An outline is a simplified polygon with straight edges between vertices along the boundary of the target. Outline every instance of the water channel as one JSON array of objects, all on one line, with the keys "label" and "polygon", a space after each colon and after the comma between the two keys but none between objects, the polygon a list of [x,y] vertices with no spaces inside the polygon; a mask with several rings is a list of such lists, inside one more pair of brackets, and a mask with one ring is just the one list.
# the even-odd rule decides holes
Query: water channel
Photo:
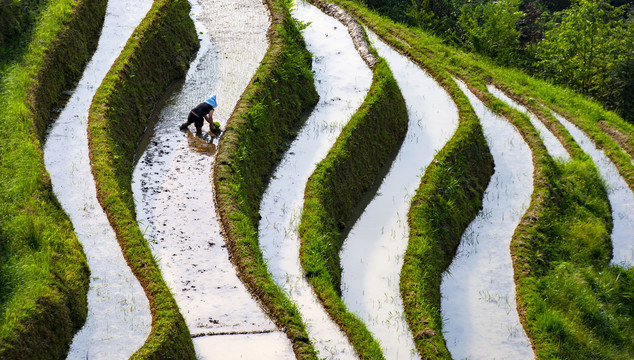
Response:
[{"label": "water channel", "polygon": [[494,86],[489,84],[487,88],[489,92],[512,108],[527,115],[531,123],[538,131],[550,156],[557,160],[570,161],[570,156],[559,140],[555,136],[536,116],[527,109],[510,98],[503,92]]},{"label": "water channel", "polygon": [[418,66],[373,35],[369,34],[371,41],[380,55],[387,60],[404,97],[409,117],[408,131],[396,158],[374,197],[352,228],[344,242],[341,254],[342,278],[342,295],[348,310],[358,315],[380,343],[386,359],[418,359],[419,355],[415,349],[413,338],[406,321],[399,289],[400,272],[409,237],[409,229],[407,217],[411,199],[420,183],[420,178],[436,154],[452,136],[458,125],[458,111],[453,101],[443,88],[430,76]]},{"label": "water channel", "polygon": [[108,358],[129,358],[145,341],[150,332],[151,318],[148,300],[141,286],[124,259],[115,235],[96,197],[95,183],[90,167],[87,134],[88,113],[94,94],[135,28],[145,16],[153,2],[149,0],[109,0],[101,36],[96,50],[83,75],[71,97],[49,131],[44,148],[44,162],[50,175],[55,195],[71,219],[77,236],[83,247],[91,273],[88,295],[88,316],[85,324],[73,339],[67,359]]},{"label": "water channel", "polygon": [[179,131],[179,125],[185,121],[190,110],[212,94],[217,94],[218,106],[212,117],[223,127],[260,63],[268,47],[266,35],[270,23],[266,7],[260,0],[232,1],[191,0],[192,14],[201,42],[201,47],[186,76],[184,83],[167,96],[164,105],[155,114],[155,125],[149,128],[143,142],[147,144],[140,153],[133,174],[133,190],[137,212],[137,220],[150,243],[163,275],[174,296],[192,335],[197,355],[201,359],[219,358],[224,359],[254,358],[261,359],[295,359],[290,342],[266,315],[238,278],[235,269],[230,261],[215,209],[211,176],[218,138],[209,133],[207,123],[203,128],[203,134],[197,136],[190,131]]},{"label": "water channel", "polygon": [[443,276],[441,286],[441,308],[443,319],[443,332],[453,359],[471,358],[476,359],[530,359],[534,357],[528,338],[519,320],[516,305],[512,262],[509,248],[514,231],[530,203],[533,186],[533,168],[531,150],[518,132],[507,120],[488,109],[462,82],[458,81],[460,88],[467,96],[479,118],[495,164],[495,171],[484,194],[482,208],[464,232],[454,260]]},{"label": "water channel", "polygon": [[615,166],[602,150],[598,149],[588,136],[577,127],[559,114],[552,113],[568,131],[583,150],[589,155],[596,165],[600,175],[606,184],[612,213],[613,226],[611,236],[613,247],[613,253],[612,264],[629,268],[634,266],[634,194]]},{"label": "water channel", "polygon": [[260,205],[261,219],[259,229],[260,247],[269,270],[276,282],[298,306],[310,337],[321,358],[344,359],[356,358],[356,354],[345,336],[324,310],[304,276],[299,259],[299,240],[297,229],[303,205],[304,188],[317,163],[323,159],[335,141],[342,128],[361,104],[371,84],[372,74],[355,49],[346,27],[338,21],[324,14],[317,7],[299,1],[292,17],[310,25],[302,31],[307,47],[313,55],[313,69],[315,84],[320,100],[290,146],[274,173]]}]

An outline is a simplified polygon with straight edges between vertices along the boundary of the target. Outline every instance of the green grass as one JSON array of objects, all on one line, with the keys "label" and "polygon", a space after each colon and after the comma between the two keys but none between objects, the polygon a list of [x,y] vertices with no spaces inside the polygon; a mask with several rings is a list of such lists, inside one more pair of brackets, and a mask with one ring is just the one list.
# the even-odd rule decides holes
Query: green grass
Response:
[{"label": "green grass", "polygon": [[476,215],[481,206],[481,198],[493,172],[493,161],[477,118],[469,102],[445,69],[445,64],[430,56],[426,52],[408,45],[392,35],[381,19],[351,2],[339,1],[341,5],[361,20],[388,43],[417,63],[437,80],[448,92],[456,104],[459,112],[459,126],[454,135],[437,155],[428,167],[414,196],[408,218],[410,229],[410,240],[405,254],[400,283],[401,295],[403,299],[406,317],[418,351],[425,358],[450,358],[442,333],[442,321],[440,311],[440,282],[442,273],[451,262],[464,230]]},{"label": "green grass", "polygon": [[[562,126],[554,121],[542,104],[557,111],[579,126],[604,148],[632,188],[632,166],[628,155],[596,125],[602,120],[631,137],[632,127],[613,113],[605,110],[594,102],[573,92],[530,77],[518,71],[500,68],[477,56],[464,53],[442,44],[440,40],[415,29],[411,29],[374,14],[355,3],[341,0],[343,5],[388,42],[410,57],[428,65],[427,69],[437,78],[443,69],[465,80],[489,107],[507,117],[520,131],[532,150],[535,169],[532,202],[513,238],[512,249],[519,296],[519,310],[523,324],[534,341],[539,358],[631,358],[632,320],[631,271],[607,265],[610,255],[609,231],[611,227],[608,201],[596,170]],[[536,112],[564,143],[574,158],[569,165],[555,164],[547,153],[538,135],[525,116],[513,111],[486,91],[485,83],[493,83]],[[401,284],[406,311],[423,311],[414,318],[434,332],[410,325],[416,338],[422,335],[431,353],[421,352],[427,357],[449,358],[443,341],[434,342],[441,328],[440,316],[429,318],[424,315],[425,311],[438,315],[438,302],[432,301],[437,285],[432,281],[418,282],[432,289],[431,294],[423,295],[420,303],[408,303],[403,281],[407,277],[405,264]],[[567,276],[566,290],[585,294],[583,300],[575,301],[569,297],[558,304],[536,300],[563,293],[557,290],[565,284],[556,281]],[[422,254],[429,254],[428,260],[440,259],[447,252],[434,253],[449,243],[436,240],[421,248]],[[440,173],[430,184],[439,184],[439,189],[466,188],[454,182],[459,176],[447,176]],[[546,248],[554,256],[538,276],[535,266],[544,260]],[[427,225],[419,219],[410,222],[412,237],[410,247],[415,240],[418,227]],[[413,267],[419,272],[431,271],[433,261],[421,261]],[[421,197],[432,207],[443,207],[443,200],[434,200],[431,193]],[[547,325],[537,325],[536,315],[546,310],[555,314],[540,320]],[[609,297],[596,292],[601,281],[611,290]],[[450,220],[454,216],[444,217],[442,213],[425,215],[427,219]],[[429,168],[424,178],[432,177],[434,168]],[[566,338],[557,337],[556,333],[566,330]],[[581,307],[585,301],[588,310],[575,311]],[[456,171],[456,166],[445,166],[447,170]],[[445,164],[437,156],[436,166]],[[415,202],[409,216],[418,209]],[[619,355],[617,348],[624,349]]]},{"label": "green grass", "polygon": [[32,29],[32,42],[12,45],[24,52],[12,59],[4,58],[5,63],[0,90],[0,262],[0,359],[49,357],[60,358],[66,354],[73,335],[84,323],[87,311],[86,294],[88,290],[89,272],[81,246],[73,232],[71,223],[56,200],[43,162],[42,143],[45,129],[52,119],[51,111],[61,100],[62,91],[71,88],[96,45],[105,12],[106,1],[50,1],[42,8]]},{"label": "green grass", "polygon": [[185,75],[190,61],[199,46],[193,22],[189,17],[190,6],[186,0],[157,0],[134,32],[97,91],[90,109],[88,130],[90,156],[96,183],[98,200],[104,209],[122,247],[124,256],[143,287],[149,299],[152,316],[152,330],[146,342],[132,357],[147,359],[194,359],[195,354],[190,334],[176,303],[163,279],[147,242],[137,224],[131,187],[134,154],[139,140],[143,133],[154,104],[169,85]]},{"label": "green grass", "polygon": [[21,57],[27,49],[33,33],[34,25],[37,19],[41,15],[41,11],[45,6],[48,1],[42,0],[5,0],[0,3],[0,77],[1,79],[5,68]]},{"label": "green grass", "polygon": [[286,1],[266,1],[272,16],[272,25],[269,32],[270,46],[261,64],[230,118],[218,149],[213,178],[217,208],[226,237],[231,258],[238,270],[239,275],[254,296],[258,298],[277,326],[285,331],[298,358],[316,358],[315,350],[310,342],[299,312],[286,295],[275,283],[268,271],[258,245],[259,204],[269,176],[284,151],[286,145],[294,135],[292,129],[300,123],[304,112],[310,110],[317,102],[318,96],[315,90],[311,70],[311,57],[305,46],[297,23],[291,18],[289,10],[290,3]]},{"label": "green grass", "polygon": [[[573,152],[573,159],[567,163],[553,162],[526,117],[511,110],[488,93],[481,91],[479,96],[492,108],[506,116],[520,131],[532,150],[535,167],[534,191],[531,203],[513,237],[511,245],[517,287],[520,318],[532,341],[538,358],[620,359],[631,358],[633,331],[631,278],[634,271],[610,266],[611,250],[610,233],[612,222],[607,194],[596,167],[586,155],[580,152]],[[602,288],[609,289],[611,294],[596,291]]]},{"label": "green grass", "polygon": [[442,333],[442,320],[440,312],[440,285],[442,274],[450,264],[457,249],[463,232],[481,208],[481,199],[493,173],[493,161],[478,120],[466,97],[461,93],[453,80],[441,73],[441,83],[453,98],[458,108],[460,123],[454,135],[436,156],[433,162],[429,165],[413,198],[408,217],[410,229],[410,237],[401,274],[400,286],[406,314],[419,353],[426,358],[448,358],[449,354]]},{"label": "green grass", "polygon": [[520,227],[514,243],[518,272],[518,294],[525,311],[527,333],[534,339],[537,355],[541,358],[624,359],[634,357],[634,297],[633,288],[634,270],[609,265],[612,250],[609,236],[612,224],[610,211],[605,192],[594,165],[589,159],[579,158],[567,164],[555,164],[546,184],[549,192],[548,201],[538,202],[530,209],[533,221]]},{"label": "green grass", "polygon": [[341,269],[339,254],[344,239],[341,235],[343,224],[351,225],[351,217],[359,202],[367,192],[380,183],[385,173],[384,169],[391,164],[407,132],[408,118],[405,102],[386,61],[380,58],[373,70],[373,82],[363,103],[349,121],[327,155],[318,165],[306,184],[303,209],[299,232],[301,241],[300,258],[307,279],[327,311],[345,333],[361,359],[382,359],[383,355],[379,345],[358,317],[347,310],[341,298]]}]

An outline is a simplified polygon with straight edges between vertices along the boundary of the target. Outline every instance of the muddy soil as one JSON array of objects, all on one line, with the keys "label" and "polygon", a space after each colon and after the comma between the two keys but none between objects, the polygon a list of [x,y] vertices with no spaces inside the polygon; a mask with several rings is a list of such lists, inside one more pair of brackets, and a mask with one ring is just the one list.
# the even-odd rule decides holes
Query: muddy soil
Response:
[{"label": "muddy soil", "polygon": [[208,132],[209,126],[205,124],[201,135],[179,130],[191,109],[213,94],[217,94],[218,106],[212,117],[224,127],[227,119],[258,66],[268,47],[266,33],[269,26],[268,13],[263,3],[257,0],[240,1],[230,0],[192,2],[192,13],[201,41],[201,47],[182,85],[174,90],[157,113],[156,124],[145,134],[147,146],[141,154],[133,175],[133,191],[137,208],[137,219],[157,258],[163,275],[171,289],[191,332],[198,357],[202,359],[220,358],[227,359],[251,358],[266,359],[295,359],[290,342],[265,314],[240,281],[230,260],[215,209],[211,176],[218,137]]},{"label": "muddy soil", "polygon": [[123,257],[115,235],[97,199],[88,153],[87,128],[88,111],[94,94],[117,57],[134,29],[141,21],[151,6],[152,0],[109,0],[101,38],[97,48],[82,77],[67,104],[49,131],[44,148],[44,161],[51,178],[55,195],[71,219],[77,236],[86,254],[91,273],[88,297],[88,316],[84,327],[75,335],[68,355],[68,359],[105,358],[129,358],[145,341],[151,329],[151,318],[148,300],[142,288],[132,273]]},{"label": "muddy soil", "polygon": [[631,137],[622,132],[613,125],[605,121],[598,121],[597,126],[607,134],[623,149],[624,149],[634,163],[634,145],[632,142]]}]

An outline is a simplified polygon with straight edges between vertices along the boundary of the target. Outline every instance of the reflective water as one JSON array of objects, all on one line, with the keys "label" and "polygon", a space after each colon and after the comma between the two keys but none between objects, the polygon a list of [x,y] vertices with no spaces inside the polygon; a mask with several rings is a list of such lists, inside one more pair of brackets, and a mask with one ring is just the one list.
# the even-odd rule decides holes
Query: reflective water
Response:
[{"label": "reflective water", "polygon": [[192,0],[192,11],[201,42],[201,47],[186,76],[184,84],[170,95],[159,112],[153,129],[148,129],[147,147],[140,156],[133,174],[133,192],[137,209],[137,219],[151,245],[153,253],[158,260],[163,276],[171,290],[191,332],[198,358],[203,359],[221,358],[226,359],[252,358],[265,359],[295,359],[290,342],[265,314],[238,278],[229,257],[216,213],[210,176],[218,140],[209,133],[207,123],[201,136],[196,136],[190,131],[180,131],[178,126],[185,121],[190,110],[212,94],[217,94],[218,106],[213,115],[223,128],[235,105],[253,75],[266,51],[268,44],[266,34],[269,24],[268,12],[261,1],[202,0],[198,3]]},{"label": "reflective water", "polygon": [[298,306],[310,337],[321,358],[343,359],[356,358],[355,353],[345,336],[328,316],[305,279],[299,260],[299,241],[297,230],[301,214],[305,184],[315,168],[316,164],[324,158],[345,124],[361,104],[371,84],[372,74],[354,48],[346,27],[313,6],[300,2],[292,14],[296,19],[310,24],[302,33],[306,41],[307,48],[314,54],[313,65],[315,85],[320,96],[320,100],[277,167],[265,192],[260,207],[261,220],[259,230],[260,247],[269,270],[276,282]]},{"label": "reflective water", "polygon": [[534,357],[529,341],[519,321],[516,305],[512,263],[509,246],[515,229],[529,205],[533,188],[533,169],[531,151],[516,129],[502,117],[489,110],[462,82],[458,81],[459,86],[467,96],[480,120],[495,163],[495,171],[484,194],[482,208],[463,234],[456,256],[448,269],[443,275],[441,286],[441,308],[443,320],[443,332],[448,347],[454,359],[530,359]]},{"label": "reflective water", "polygon": [[68,359],[104,358],[127,358],[143,344],[150,332],[151,322],[149,303],[142,288],[125,261],[115,235],[96,197],[95,184],[90,167],[87,136],[87,115],[93,96],[131,34],[150,8],[152,0],[109,0],[104,24],[98,47],[70,99],[50,130],[44,148],[44,159],[47,170],[50,174],[54,192],[71,219],[78,238],[86,254],[91,273],[88,297],[88,315],[86,323],[73,339]]},{"label": "reflective water", "polygon": [[612,212],[613,226],[611,236],[613,247],[613,254],[612,263],[627,268],[634,266],[634,194],[618,171],[616,167],[605,154],[602,150],[598,149],[592,141],[580,129],[560,115],[553,112],[553,114],[564,126],[584,151],[591,157],[598,169],[601,176],[608,188],[608,196],[610,203]]},{"label": "reflective water", "polygon": [[487,88],[490,93],[511,107],[527,115],[531,123],[538,131],[550,156],[559,159],[566,161],[570,161],[570,156],[559,140],[551,132],[534,114],[530,112],[523,106],[519,104],[507,96],[503,92],[492,85],[488,85]]},{"label": "reflective water", "polygon": [[407,134],[399,152],[377,193],[353,227],[344,242],[341,255],[343,299],[349,311],[358,314],[383,348],[385,359],[418,359],[412,335],[406,321],[399,289],[400,272],[409,237],[409,229],[407,218],[411,198],[420,184],[420,178],[436,154],[452,136],[458,125],[458,111],[451,98],[437,82],[418,66],[370,33],[370,39],[380,55],[387,60],[404,97],[407,106],[409,121]]}]

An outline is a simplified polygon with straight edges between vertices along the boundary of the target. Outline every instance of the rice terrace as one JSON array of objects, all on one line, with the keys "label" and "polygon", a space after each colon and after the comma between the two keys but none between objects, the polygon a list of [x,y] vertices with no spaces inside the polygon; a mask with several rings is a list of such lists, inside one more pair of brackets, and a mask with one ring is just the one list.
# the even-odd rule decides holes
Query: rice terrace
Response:
[{"label": "rice terrace", "polygon": [[634,0],[0,0],[0,359],[634,359]]}]

